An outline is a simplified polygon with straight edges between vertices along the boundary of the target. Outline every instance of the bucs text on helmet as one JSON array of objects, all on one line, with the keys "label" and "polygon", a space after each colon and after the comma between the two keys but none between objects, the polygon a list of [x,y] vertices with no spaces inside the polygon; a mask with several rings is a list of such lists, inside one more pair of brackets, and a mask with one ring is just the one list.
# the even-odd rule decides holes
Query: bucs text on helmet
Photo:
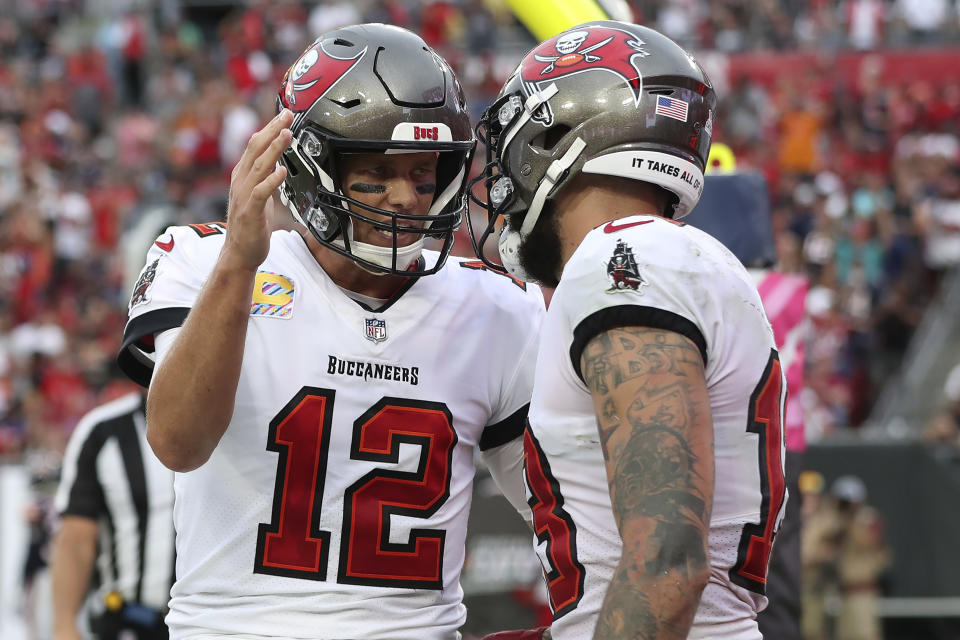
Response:
[{"label": "bucs text on helmet", "polygon": [[[529,279],[519,263],[519,247],[541,216],[543,209],[576,174],[589,173],[620,177],[652,183],[668,191],[675,198],[666,214],[679,219],[694,207],[702,194],[704,172],[711,142],[716,101],[715,91],[701,66],[677,44],[655,30],[625,22],[599,21],[578,25],[538,45],[526,55],[479,122],[476,134],[487,146],[487,160],[483,173],[471,182],[470,197],[488,212],[487,225],[478,239],[469,227],[475,251],[489,267],[498,268],[485,254],[485,245],[500,216],[507,218],[497,245],[502,263],[516,278]],[[472,188],[482,180],[487,192],[486,202],[477,197]]]},{"label": "bucs text on helmet", "polygon": [[[321,244],[351,259],[370,272],[418,276],[436,273],[443,265],[453,245],[453,237],[467,207],[465,190],[469,165],[475,145],[463,92],[449,65],[418,36],[402,28],[378,23],[341,28],[321,35],[285,73],[278,97],[278,107],[293,110],[292,141],[280,160],[288,171],[281,189],[281,200]],[[344,153],[373,153],[437,152],[437,185],[433,203],[426,216],[371,207],[344,194],[336,164]],[[353,221],[360,221],[393,234],[392,247],[381,247],[353,241]],[[429,268],[418,261],[425,236],[439,239],[439,260]],[[398,233],[416,234],[418,240],[407,246],[397,246]]]}]

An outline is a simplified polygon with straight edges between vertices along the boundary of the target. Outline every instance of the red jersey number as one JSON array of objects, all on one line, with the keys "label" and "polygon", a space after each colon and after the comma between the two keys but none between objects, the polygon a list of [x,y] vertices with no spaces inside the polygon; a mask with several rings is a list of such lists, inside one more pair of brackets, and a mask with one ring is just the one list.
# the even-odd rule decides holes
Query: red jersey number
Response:
[{"label": "red jersey number", "polygon": [[745,525],[740,539],[737,562],[729,571],[730,578],[735,583],[759,594],[765,594],[768,565],[781,511],[786,498],[786,485],[782,452],[784,433],[784,424],[782,408],[785,404],[785,392],[779,354],[772,349],[763,376],[751,396],[747,431],[759,435],[759,471],[761,495],[761,514],[759,523]]},{"label": "red jersey number", "polygon": [[576,525],[563,507],[564,501],[557,482],[553,475],[548,461],[537,440],[528,427],[524,436],[524,467],[526,480],[532,497],[528,501],[533,513],[534,530],[540,543],[546,543],[546,554],[549,566],[544,568],[551,606],[555,620],[575,609],[583,596],[585,571],[577,557],[576,540]]},{"label": "red jersey number", "polygon": [[[453,450],[457,441],[449,410],[444,404],[397,398],[384,398],[355,421],[350,459],[397,464],[401,442],[414,444],[423,448],[417,471],[401,472],[379,469],[372,470],[345,491],[338,583],[441,590],[445,530],[435,529],[413,529],[407,544],[390,543],[391,514],[426,519],[435,513],[448,498]],[[318,529],[329,453],[329,438],[335,394],[334,390],[305,387],[271,420],[267,449],[278,452],[279,458],[271,523],[262,523],[259,528],[254,572],[302,579],[327,580],[330,532]]]},{"label": "red jersey number", "polygon": [[400,443],[419,445],[422,452],[417,470],[410,473],[373,469],[345,491],[342,542],[338,583],[417,588],[441,589],[445,534],[443,530],[413,529],[407,543],[390,543],[391,514],[424,518],[431,517],[449,497],[450,473],[453,452],[457,439],[447,407],[442,404],[385,397],[355,422],[351,459],[397,464],[399,460]]}]

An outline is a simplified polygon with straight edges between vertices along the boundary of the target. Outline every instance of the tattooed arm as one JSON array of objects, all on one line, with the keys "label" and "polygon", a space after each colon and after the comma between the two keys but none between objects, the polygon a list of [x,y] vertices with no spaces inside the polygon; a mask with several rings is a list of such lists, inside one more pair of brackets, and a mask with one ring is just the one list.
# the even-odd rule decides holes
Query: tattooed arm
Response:
[{"label": "tattooed arm", "polygon": [[609,330],[590,341],[582,354],[581,369],[594,401],[614,515],[623,544],[622,555],[607,592],[594,635],[595,639],[686,639],[709,574],[707,539],[714,486],[713,431],[702,357],[695,344],[679,333],[643,327],[626,327]]}]

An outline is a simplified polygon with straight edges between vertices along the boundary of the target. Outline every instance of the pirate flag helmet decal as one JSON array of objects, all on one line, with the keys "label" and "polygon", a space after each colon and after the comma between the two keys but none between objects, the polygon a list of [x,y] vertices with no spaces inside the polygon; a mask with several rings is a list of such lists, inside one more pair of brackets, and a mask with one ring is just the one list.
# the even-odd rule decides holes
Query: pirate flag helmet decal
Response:
[{"label": "pirate flag helmet decal", "polygon": [[[629,32],[609,27],[594,27],[564,32],[536,47],[531,54],[526,56],[520,66],[520,74],[528,95],[535,94],[550,84],[553,79],[580,73],[603,71],[614,74],[633,89],[635,105],[640,102],[643,81],[640,66],[634,61],[649,55],[649,51],[643,48],[644,42]],[[532,118],[542,120],[548,126],[553,120],[550,105],[546,102]]]},{"label": "pirate flag helmet decal", "polygon": [[473,183],[482,182],[488,195],[484,201],[472,187],[469,196],[489,213],[486,228],[477,236],[471,235],[475,251],[488,266],[498,267],[485,253],[487,240],[497,229],[500,216],[506,219],[498,243],[500,258],[507,270],[520,279],[529,279],[518,262],[520,244],[536,225],[545,206],[580,172],[622,177],[656,184],[674,196],[666,214],[677,219],[689,212],[700,198],[715,116],[716,96],[711,82],[695,59],[672,40],[653,29],[625,22],[599,21],[578,25],[538,45],[525,56],[477,125],[477,136],[487,147],[487,165]]},{"label": "pirate flag helmet decal", "polygon": [[310,108],[316,100],[324,96],[338,80],[367,53],[367,47],[349,51],[344,59],[327,51],[328,45],[322,38],[314,42],[285,73],[279,98],[283,106],[295,112],[304,111]]}]

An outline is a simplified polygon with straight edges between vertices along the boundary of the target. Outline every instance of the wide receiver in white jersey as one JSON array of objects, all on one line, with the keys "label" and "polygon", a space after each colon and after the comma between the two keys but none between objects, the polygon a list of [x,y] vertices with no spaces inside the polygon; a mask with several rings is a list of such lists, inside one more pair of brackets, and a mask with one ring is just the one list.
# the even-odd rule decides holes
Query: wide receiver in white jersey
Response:
[{"label": "wide receiver in white jersey", "polygon": [[[306,50],[284,78],[278,116],[252,138],[232,175],[228,222],[172,227],[155,242],[132,298],[121,363],[134,378],[150,386],[147,410],[148,437],[160,460],[176,471],[177,578],[167,619],[173,638],[456,639],[466,616],[459,583],[476,452],[478,446],[505,492],[523,511],[522,443],[543,301],[539,290],[469,260],[446,260],[466,205],[464,186],[474,141],[460,87],[448,66],[413,33],[384,25],[361,25],[325,34]],[[268,206],[291,212],[304,226],[270,233]],[[427,236],[438,238],[439,251],[420,250]],[[484,338],[492,333],[511,337],[493,346]]]},{"label": "wide receiver in white jersey", "polygon": [[479,256],[500,215],[508,222],[499,239],[499,254],[512,274],[556,288],[544,326],[525,443],[525,469],[539,552],[555,616],[550,632],[555,640],[642,638],[695,638],[760,639],[755,615],[763,606],[767,561],[786,498],[783,471],[782,417],[786,389],[773,334],[752,280],[738,260],[711,236],[677,221],[695,205],[701,194],[704,168],[710,146],[716,98],[711,84],[695,60],[669,39],[650,29],[616,21],[583,24],[542,43],[525,57],[477,128],[491,150],[485,175],[491,221],[477,243]]}]

